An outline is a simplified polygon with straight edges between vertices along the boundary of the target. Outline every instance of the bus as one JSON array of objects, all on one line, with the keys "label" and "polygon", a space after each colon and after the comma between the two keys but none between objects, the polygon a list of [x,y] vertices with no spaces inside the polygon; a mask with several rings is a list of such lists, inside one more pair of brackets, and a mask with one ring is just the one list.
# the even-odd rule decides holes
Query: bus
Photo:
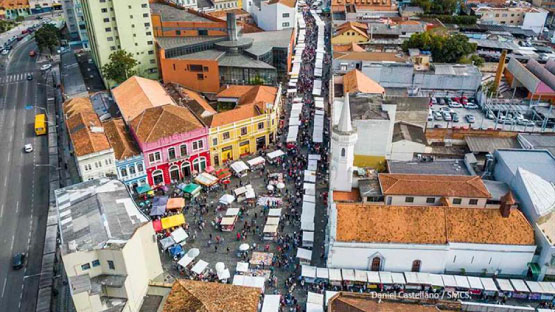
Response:
[{"label": "bus", "polygon": [[37,114],[35,117],[35,132],[37,136],[46,134],[47,130],[46,123],[46,115],[44,114]]}]

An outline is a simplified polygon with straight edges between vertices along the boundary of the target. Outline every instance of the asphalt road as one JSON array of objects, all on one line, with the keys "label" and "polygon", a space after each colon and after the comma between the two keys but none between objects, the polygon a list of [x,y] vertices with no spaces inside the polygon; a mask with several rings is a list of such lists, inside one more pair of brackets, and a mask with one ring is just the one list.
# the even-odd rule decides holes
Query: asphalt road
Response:
[{"label": "asphalt road", "polygon": [[[21,42],[8,56],[0,56],[0,83],[0,311],[34,311],[37,297],[48,206],[48,167],[36,165],[48,164],[47,136],[36,137],[34,133],[34,115],[42,112],[34,106],[45,107],[46,103],[44,82],[34,58],[29,57],[29,51],[36,48],[34,41]],[[29,255],[26,265],[23,269],[16,271],[11,267],[12,256],[20,252],[25,252]],[[29,142],[34,146],[34,152],[25,154],[22,147]],[[32,73],[35,78],[30,81],[26,80],[26,73]]]}]

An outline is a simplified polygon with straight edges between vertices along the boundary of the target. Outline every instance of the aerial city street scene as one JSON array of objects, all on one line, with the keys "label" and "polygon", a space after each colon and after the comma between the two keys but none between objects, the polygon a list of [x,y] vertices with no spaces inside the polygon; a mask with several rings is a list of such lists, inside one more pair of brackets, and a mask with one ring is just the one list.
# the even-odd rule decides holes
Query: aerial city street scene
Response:
[{"label": "aerial city street scene", "polygon": [[555,3],[541,0],[0,0],[0,312],[312,312],[555,311]]}]

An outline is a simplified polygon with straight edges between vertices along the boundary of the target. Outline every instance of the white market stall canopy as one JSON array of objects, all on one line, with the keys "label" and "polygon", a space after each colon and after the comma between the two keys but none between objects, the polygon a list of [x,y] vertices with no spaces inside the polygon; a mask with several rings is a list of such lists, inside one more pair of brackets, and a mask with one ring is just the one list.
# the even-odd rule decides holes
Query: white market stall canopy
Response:
[{"label": "white market stall canopy", "polygon": [[272,160],[276,158],[284,155],[286,154],[281,150],[277,150],[273,151],[267,154],[267,157],[271,160]]},{"label": "white market stall canopy", "polygon": [[328,268],[323,268],[317,267],[316,270],[316,277],[320,279],[329,279]]},{"label": "white market stall canopy", "polygon": [[379,272],[375,271],[366,271],[368,283],[378,284],[381,282],[380,279]]},{"label": "white market stall canopy", "polygon": [[282,212],[282,208],[272,208],[274,209],[270,209],[268,215],[270,217],[280,217]]},{"label": "white market stall canopy", "polygon": [[519,292],[530,292],[530,291],[526,285],[523,280],[517,279],[510,279],[510,281],[515,290]]},{"label": "white market stall canopy", "polygon": [[451,275],[441,275],[445,287],[457,287],[456,281],[454,277]]},{"label": "white market stall canopy", "polygon": [[248,171],[249,167],[243,161],[239,160],[231,164],[231,168],[237,173],[239,174],[245,171]]},{"label": "white market stall canopy", "polygon": [[265,278],[261,276],[253,276],[239,275],[235,275],[233,279],[233,285],[251,287],[260,288],[264,293],[264,288]]},{"label": "white market stall canopy", "polygon": [[279,312],[280,310],[280,295],[272,295],[266,294],[268,295],[264,295],[264,299],[261,312]]},{"label": "white market stall canopy", "polygon": [[263,157],[259,156],[247,161],[248,165],[252,168],[254,166],[263,165],[265,163],[265,159]]},{"label": "white market stall canopy", "polygon": [[476,289],[483,290],[484,288],[481,281],[479,277],[469,276],[467,278],[471,289]]},{"label": "white market stall canopy", "polygon": [[484,290],[489,291],[498,291],[498,289],[493,279],[491,278],[483,277],[479,279],[484,287]]},{"label": "white market stall canopy", "polygon": [[402,285],[406,284],[405,277],[402,273],[393,273],[391,274],[392,278],[394,284],[398,284]]},{"label": "white market stall canopy", "polygon": [[184,229],[180,227],[179,227],[171,233],[171,236],[175,242],[176,243],[178,244],[184,241],[188,238],[188,236]]},{"label": "white market stall canopy", "polygon": [[329,275],[329,280],[332,281],[342,281],[341,269],[330,269],[332,268],[328,269]]},{"label": "white market stall canopy", "polygon": [[302,277],[312,278],[316,278],[316,267],[307,265],[302,265],[301,274]]},{"label": "white market stall canopy", "polygon": [[200,274],[207,268],[208,264],[207,262],[203,260],[199,260],[193,267],[191,270],[193,270],[191,271],[197,274]]},{"label": "white market stall canopy", "polygon": [[240,208],[228,208],[226,211],[225,216],[235,216],[239,214]]},{"label": "white market stall canopy", "polygon": [[304,248],[297,248],[297,252],[296,257],[300,259],[307,260],[309,260],[310,261],[312,257],[312,251]]},{"label": "white market stall canopy", "polygon": [[225,194],[221,196],[219,200],[220,203],[228,205],[232,203],[235,199],[236,198],[232,195],[228,194]]},{"label": "white market stall canopy", "polygon": [[238,262],[236,267],[236,271],[239,272],[248,272],[249,268],[249,263],[247,262]]},{"label": "white market stall canopy", "polygon": [[303,231],[302,240],[302,241],[307,242],[314,242],[314,232],[308,231]]},{"label": "white market stall canopy", "polygon": [[391,274],[391,272],[386,272],[380,271],[379,274],[381,283],[384,284],[393,284],[393,280]]},{"label": "white market stall canopy", "polygon": [[306,231],[314,231],[314,222],[312,221],[307,221],[305,222],[301,222],[301,230]]}]

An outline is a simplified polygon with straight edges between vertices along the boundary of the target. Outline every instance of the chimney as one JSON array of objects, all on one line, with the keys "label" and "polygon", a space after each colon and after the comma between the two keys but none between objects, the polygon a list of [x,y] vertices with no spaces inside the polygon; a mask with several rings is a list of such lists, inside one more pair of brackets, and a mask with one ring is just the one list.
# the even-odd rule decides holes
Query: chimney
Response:
[{"label": "chimney", "polygon": [[237,39],[237,28],[236,17],[235,13],[230,12],[232,13],[227,13],[226,18],[227,28],[228,40],[231,41],[236,41]]},{"label": "chimney", "polygon": [[517,206],[516,205],[516,201],[513,196],[511,191],[508,192],[508,193],[501,197],[500,202],[501,200],[500,208],[500,212],[502,216],[502,217],[507,218],[510,216],[511,210],[512,209]]}]

